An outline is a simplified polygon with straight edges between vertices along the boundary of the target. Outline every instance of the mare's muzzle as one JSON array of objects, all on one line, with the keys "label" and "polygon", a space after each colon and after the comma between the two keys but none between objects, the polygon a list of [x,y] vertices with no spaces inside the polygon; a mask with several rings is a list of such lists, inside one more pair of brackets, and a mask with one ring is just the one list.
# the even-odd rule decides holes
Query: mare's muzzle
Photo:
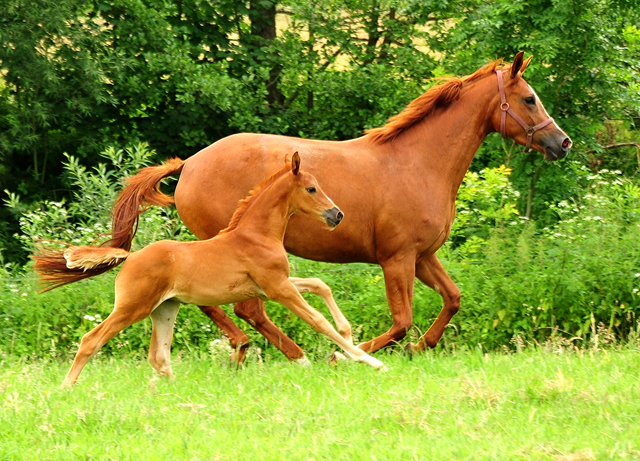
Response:
[{"label": "mare's muzzle", "polygon": [[343,212],[337,207],[332,208],[324,211],[323,216],[330,227],[335,228],[342,220],[344,216]]},{"label": "mare's muzzle", "polygon": [[572,140],[565,136],[555,136],[540,140],[541,144],[544,149],[545,159],[548,160],[553,161],[561,159],[567,156],[568,153],[572,146]]}]

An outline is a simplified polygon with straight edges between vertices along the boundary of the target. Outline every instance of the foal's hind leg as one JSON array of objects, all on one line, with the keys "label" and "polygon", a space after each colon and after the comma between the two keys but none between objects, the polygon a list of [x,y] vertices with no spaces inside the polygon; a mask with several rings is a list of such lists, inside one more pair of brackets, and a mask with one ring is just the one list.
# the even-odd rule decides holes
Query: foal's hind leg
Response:
[{"label": "foal's hind leg", "polygon": [[300,293],[304,293],[309,292],[317,295],[321,297],[327,306],[334,320],[337,329],[341,336],[351,343],[353,343],[352,338],[352,331],[351,326],[333,298],[331,288],[319,278],[299,278],[289,277],[289,279]]},{"label": "foal's hind leg", "polygon": [[162,376],[173,379],[173,375],[171,367],[171,346],[175,321],[180,307],[180,303],[172,300],[167,300],[162,303],[151,313],[152,325],[152,335],[148,359],[153,368]]},{"label": "foal's hind leg", "polygon": [[149,310],[131,309],[119,307],[116,300],[116,308],[103,322],[88,333],[83,336],[80,346],[71,368],[63,382],[63,387],[69,387],[74,385],[82,369],[93,355],[94,356],[100,349],[104,345],[118,333],[127,327],[147,317]]}]

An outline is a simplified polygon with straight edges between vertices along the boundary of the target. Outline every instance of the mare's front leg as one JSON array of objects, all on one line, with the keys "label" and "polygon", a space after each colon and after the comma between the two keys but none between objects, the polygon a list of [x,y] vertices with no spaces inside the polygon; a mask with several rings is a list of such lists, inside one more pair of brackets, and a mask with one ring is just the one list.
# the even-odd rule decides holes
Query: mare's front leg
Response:
[{"label": "mare's front leg", "polygon": [[443,298],[444,304],[441,311],[427,332],[422,336],[417,344],[413,348],[417,351],[424,351],[426,347],[432,348],[436,346],[443,334],[446,327],[454,315],[459,311],[460,305],[460,291],[445,271],[435,254],[433,254],[428,257],[420,261],[416,266],[416,276],[424,283],[440,294]]},{"label": "mare's front leg", "polygon": [[349,357],[356,361],[365,363],[375,368],[386,369],[383,363],[367,354],[362,350],[356,347],[337,332],[324,316],[307,303],[292,282],[285,278],[279,282],[266,287],[262,287],[269,298],[283,305],[296,315],[306,322],[316,331],[330,338],[346,352]]},{"label": "mare's front leg", "polygon": [[415,272],[415,258],[407,256],[397,256],[380,263],[383,271],[387,298],[391,312],[393,324],[388,331],[373,339],[358,345],[359,348],[367,352],[372,353],[390,344],[398,341],[405,337],[412,324],[412,301]]},{"label": "mare's front leg", "polygon": [[331,288],[319,278],[301,278],[289,277],[289,279],[300,293],[312,293],[321,297],[328,308],[335,322],[337,330],[341,336],[351,343],[353,343],[352,336],[352,329],[350,324],[342,312],[333,298]]}]

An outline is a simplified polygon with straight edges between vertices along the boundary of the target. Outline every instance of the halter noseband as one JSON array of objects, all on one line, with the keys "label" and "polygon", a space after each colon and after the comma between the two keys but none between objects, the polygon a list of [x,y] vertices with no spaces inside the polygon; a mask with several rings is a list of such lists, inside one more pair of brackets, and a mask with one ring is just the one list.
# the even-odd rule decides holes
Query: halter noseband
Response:
[{"label": "halter noseband", "polygon": [[553,118],[550,117],[546,120],[534,126],[531,126],[524,122],[510,107],[506,99],[504,88],[503,77],[501,71],[496,70],[500,95],[501,101],[500,110],[501,108],[501,113],[500,132],[503,138],[506,138],[506,117],[507,113],[524,129],[527,134],[526,151],[528,153],[531,149],[531,145],[533,134],[537,131],[545,127],[553,122]]}]

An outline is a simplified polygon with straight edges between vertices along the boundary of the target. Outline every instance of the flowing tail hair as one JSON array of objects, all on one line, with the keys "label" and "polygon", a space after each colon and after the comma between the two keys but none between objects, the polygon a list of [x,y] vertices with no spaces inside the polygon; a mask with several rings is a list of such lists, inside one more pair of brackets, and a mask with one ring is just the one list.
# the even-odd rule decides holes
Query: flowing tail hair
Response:
[{"label": "flowing tail hair", "polygon": [[99,275],[112,269],[124,261],[130,253],[132,241],[137,231],[140,216],[150,205],[165,206],[173,205],[173,198],[161,192],[159,188],[160,182],[164,178],[181,172],[185,162],[178,158],[173,158],[158,166],[144,168],[135,175],[127,179],[126,185],[117,198],[112,209],[112,226],[111,239],[98,246],[70,246],[64,250],[51,250],[40,247],[33,256],[37,273],[43,288],[43,292],[74,282]]}]

